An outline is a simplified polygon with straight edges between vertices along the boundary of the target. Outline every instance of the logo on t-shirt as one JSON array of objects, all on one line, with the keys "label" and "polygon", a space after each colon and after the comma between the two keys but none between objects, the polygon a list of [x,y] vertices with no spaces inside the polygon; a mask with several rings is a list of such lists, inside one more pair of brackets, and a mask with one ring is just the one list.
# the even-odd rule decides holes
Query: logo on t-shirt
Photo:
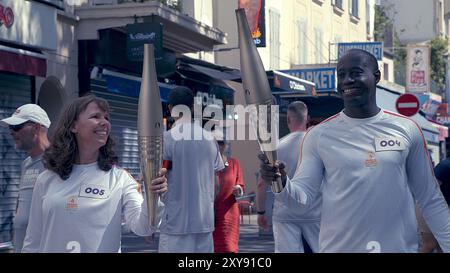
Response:
[{"label": "logo on t-shirt", "polygon": [[375,155],[375,153],[373,152],[368,152],[368,157],[365,161],[365,166],[368,167],[373,167],[377,165],[377,161]]},{"label": "logo on t-shirt", "polygon": [[78,208],[78,197],[76,196],[72,196],[70,197],[69,197],[65,207],[67,211],[68,210],[77,210]]},{"label": "logo on t-shirt", "polygon": [[375,141],[375,147],[377,152],[382,151],[400,151],[405,149],[405,145],[402,139],[393,137],[389,137],[387,138],[376,138]]},{"label": "logo on t-shirt", "polygon": [[94,185],[84,184],[86,185],[81,185],[79,196],[81,197],[85,197],[99,199],[104,199],[108,198],[109,193],[108,189],[104,187],[101,185]]}]

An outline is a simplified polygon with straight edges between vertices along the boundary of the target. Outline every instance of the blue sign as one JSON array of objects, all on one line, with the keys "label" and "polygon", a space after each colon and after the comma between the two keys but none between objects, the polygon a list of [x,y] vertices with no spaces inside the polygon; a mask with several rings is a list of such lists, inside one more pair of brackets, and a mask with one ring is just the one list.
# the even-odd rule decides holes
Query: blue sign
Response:
[{"label": "blue sign", "polygon": [[[109,92],[116,93],[138,98],[139,96],[141,83],[140,79],[136,80],[117,76],[109,74],[102,74],[106,81],[106,85]],[[167,102],[169,94],[172,89],[177,86],[158,82],[158,84],[160,91],[160,97],[162,102]]]},{"label": "blue sign", "polygon": [[364,50],[370,53],[375,56],[377,60],[381,61],[383,56],[383,43],[381,42],[362,42],[358,43],[338,43],[338,59],[339,59],[350,49],[359,49]]},{"label": "blue sign", "polygon": [[315,86],[316,92],[336,91],[336,68],[323,68],[305,69],[285,70],[281,70],[281,72],[315,83],[316,87]]}]

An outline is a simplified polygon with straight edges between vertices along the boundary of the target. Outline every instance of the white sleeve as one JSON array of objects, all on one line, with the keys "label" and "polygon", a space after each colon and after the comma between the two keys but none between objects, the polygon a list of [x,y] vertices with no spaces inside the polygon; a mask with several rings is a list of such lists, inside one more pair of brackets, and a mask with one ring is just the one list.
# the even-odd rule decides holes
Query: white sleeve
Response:
[{"label": "white sleeve", "polygon": [[36,180],[32,196],[32,200],[29,217],[27,229],[26,234],[23,245],[22,253],[36,253],[40,252],[40,248],[43,224],[42,198],[44,194],[43,183],[45,179],[45,174],[40,174]]},{"label": "white sleeve", "polygon": [[163,160],[172,160],[173,148],[173,141],[171,135],[171,131],[166,131],[165,133],[164,131],[163,144]]},{"label": "white sleeve", "polygon": [[136,235],[143,236],[149,236],[154,232],[152,228],[149,223],[149,220],[147,212],[147,205],[142,194],[138,191],[139,185],[132,177],[132,176],[125,171],[121,169],[120,173],[122,174],[118,175],[119,179],[123,179],[123,190],[122,192],[123,208],[122,208],[124,216],[125,223]]},{"label": "white sleeve", "polygon": [[309,130],[305,135],[302,143],[300,147],[299,146],[300,152],[298,164],[296,171],[292,179],[287,178],[286,185],[282,192],[275,194],[276,198],[288,205],[293,202],[297,205],[299,203],[306,206],[310,206],[312,204],[321,188],[323,176],[324,176],[324,165],[318,152],[319,130]]},{"label": "white sleeve", "polygon": [[222,158],[217,142],[214,141],[215,152],[214,169],[215,172],[219,171],[225,168]]},{"label": "white sleeve", "polygon": [[422,132],[419,127],[414,126],[411,136],[411,140],[412,144],[406,162],[406,168],[409,185],[418,204],[422,212],[423,217],[442,248],[444,252],[450,252],[450,218],[449,209],[443,196],[440,191],[438,183],[434,176],[433,169],[424,138]]}]

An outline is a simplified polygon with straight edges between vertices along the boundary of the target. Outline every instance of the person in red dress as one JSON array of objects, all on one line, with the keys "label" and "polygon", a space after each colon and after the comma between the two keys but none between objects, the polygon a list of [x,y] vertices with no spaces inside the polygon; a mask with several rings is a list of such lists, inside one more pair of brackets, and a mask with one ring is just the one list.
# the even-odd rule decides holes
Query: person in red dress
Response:
[{"label": "person in red dress", "polygon": [[239,207],[235,197],[243,196],[244,187],[242,171],[239,161],[236,159],[227,157],[224,153],[227,144],[223,141],[218,141],[220,153],[221,153],[225,168],[217,173],[216,185],[215,210],[215,229],[213,233],[214,247],[214,253],[238,253],[239,232],[240,224],[239,220],[240,214]]}]

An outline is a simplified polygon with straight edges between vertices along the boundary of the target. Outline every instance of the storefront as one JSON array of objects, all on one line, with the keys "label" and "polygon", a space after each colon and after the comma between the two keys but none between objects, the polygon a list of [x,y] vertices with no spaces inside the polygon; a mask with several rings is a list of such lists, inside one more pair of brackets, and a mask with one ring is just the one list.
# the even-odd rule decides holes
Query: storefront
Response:
[{"label": "storefront", "polygon": [[[137,126],[137,112],[141,80],[139,76],[127,74],[102,68],[95,67],[91,72],[90,89],[92,93],[107,100],[111,107],[111,112],[110,117],[112,125],[112,132],[116,141],[116,151],[119,157],[119,165],[127,169],[130,173],[136,177],[139,173],[139,155],[137,137],[138,137]],[[215,77],[232,77],[232,74],[213,68],[215,65],[181,56],[177,61],[177,71],[170,77],[166,78],[169,83],[159,82],[160,96],[163,109],[163,115],[166,128],[171,125],[170,113],[167,106],[167,102],[170,91],[177,86],[183,85],[193,89],[195,96],[195,101],[203,108],[213,104],[222,109],[224,119],[226,106],[233,104],[234,91],[220,83],[220,78]],[[206,122],[211,118],[207,117],[203,117],[203,122]]]},{"label": "storefront", "polygon": [[[33,1],[15,0],[0,0],[0,119],[8,117],[20,106],[27,103],[36,103],[36,77],[45,78],[47,73],[47,58],[43,51],[56,49],[56,14],[55,7]],[[12,223],[15,213],[18,194],[18,187],[22,161],[26,158],[26,153],[17,150],[7,128],[0,126],[0,239],[0,252],[11,247],[12,233]],[[45,31],[37,26],[46,26]]]},{"label": "storefront", "polygon": [[80,20],[77,26],[79,81],[79,96],[91,92],[104,98],[111,104],[111,114],[112,132],[116,139],[116,146],[119,157],[119,164],[130,171],[132,175],[137,176],[139,172],[139,161],[137,137],[137,111],[142,71],[143,43],[152,43],[155,48],[155,60],[162,104],[165,118],[168,122],[167,98],[171,89],[178,85],[188,86],[198,94],[203,93],[209,94],[211,90],[204,87],[201,83],[208,84],[198,74],[194,76],[181,74],[185,71],[185,63],[180,60],[182,53],[187,53],[203,51],[211,51],[215,45],[226,43],[225,33],[195,20],[190,17],[156,1],[140,3],[131,3],[123,5],[83,5],[75,8],[75,13]]}]

